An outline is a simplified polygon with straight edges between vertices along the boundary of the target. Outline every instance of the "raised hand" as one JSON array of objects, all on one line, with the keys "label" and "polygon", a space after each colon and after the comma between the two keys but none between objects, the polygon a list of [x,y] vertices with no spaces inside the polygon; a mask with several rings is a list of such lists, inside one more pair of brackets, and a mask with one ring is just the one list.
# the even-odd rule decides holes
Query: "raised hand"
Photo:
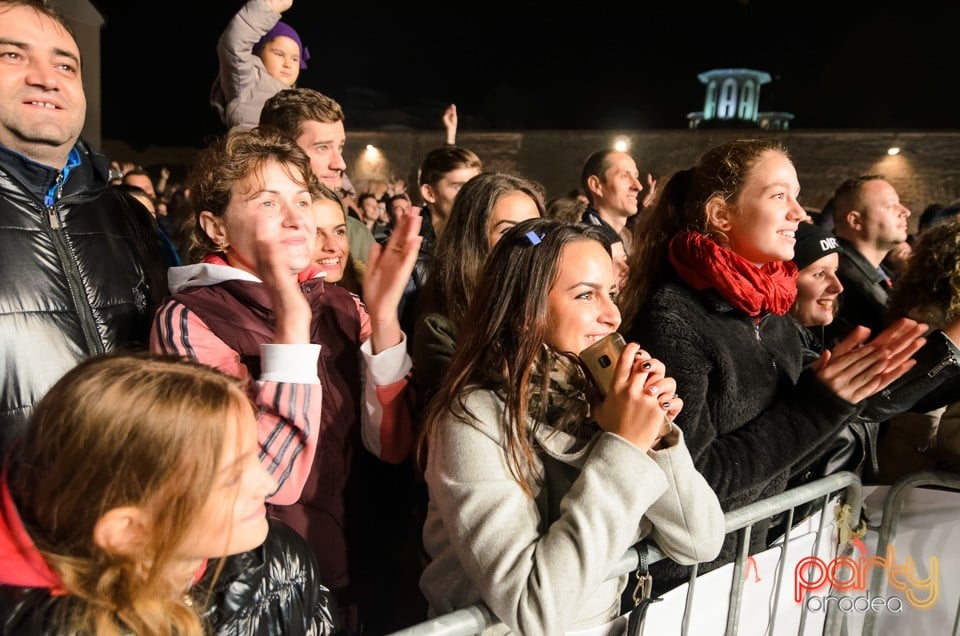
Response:
[{"label": "raised hand", "polygon": [[641,203],[642,207],[646,208],[652,204],[656,196],[656,188],[657,180],[649,172],[647,175],[647,182],[646,193]]},{"label": "raised hand", "polygon": [[282,242],[282,227],[270,214],[258,217],[255,229],[255,270],[270,294],[276,322],[273,344],[306,344],[310,342],[310,322],[312,314],[310,306],[299,285],[296,272],[291,272],[288,251]]},{"label": "raised hand", "polygon": [[910,358],[927,342],[922,336],[927,330],[927,325],[902,317],[867,343],[871,330],[859,326],[831,350],[826,350],[812,367],[816,376],[836,394],[851,403],[856,403],[882,390],[913,367],[916,361]]},{"label": "raised hand", "polygon": [[276,12],[281,14],[290,9],[293,3],[293,0],[264,0],[270,9]]},{"label": "raised hand", "polygon": [[372,327],[371,343],[374,354],[399,343],[402,339],[398,311],[404,290],[412,274],[422,241],[420,234],[421,216],[408,212],[400,216],[394,229],[384,247],[376,243],[371,245],[363,280],[363,299],[370,315]]},{"label": "raised hand", "polygon": [[676,397],[676,383],[674,379],[665,375],[665,368],[662,362],[652,358],[635,343],[628,342],[616,364],[612,381],[605,399],[594,411],[595,420],[603,430],[620,435],[643,451],[649,450],[665,432],[663,428],[665,417],[674,417],[682,407],[682,401]]},{"label": "raised hand", "polygon": [[453,146],[456,142],[456,136],[458,128],[458,119],[456,105],[454,104],[450,104],[443,114],[442,121],[446,131],[446,143]]}]

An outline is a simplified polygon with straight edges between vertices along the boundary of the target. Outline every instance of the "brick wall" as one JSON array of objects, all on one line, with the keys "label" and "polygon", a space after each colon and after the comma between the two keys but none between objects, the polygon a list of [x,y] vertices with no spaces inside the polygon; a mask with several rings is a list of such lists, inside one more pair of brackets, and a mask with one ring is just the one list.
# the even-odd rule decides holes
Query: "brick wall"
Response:
[{"label": "brick wall", "polygon": [[[611,145],[616,134],[628,136],[641,172],[664,176],[692,164],[703,150],[729,139],[748,136],[777,136],[788,146],[794,158],[802,190],[801,203],[812,208],[821,208],[838,184],[849,176],[877,172],[885,174],[914,213],[911,219],[913,228],[924,207],[933,202],[943,204],[960,199],[960,132],[832,131],[796,131],[773,133],[756,130],[640,130],[611,132],[591,131],[461,132],[457,141],[478,153],[488,170],[516,171],[542,183],[550,197],[563,194],[577,186],[582,163],[592,151]],[[351,178],[360,187],[370,180],[405,177],[410,192],[416,192],[416,167],[427,151],[443,142],[442,132],[402,131],[349,131],[346,152]],[[104,141],[104,148],[110,157],[151,166],[186,163],[195,150],[152,148],[138,154],[118,142]],[[893,145],[901,147],[901,155],[888,156],[886,150]],[[366,153],[367,144],[375,147],[379,153]]]}]

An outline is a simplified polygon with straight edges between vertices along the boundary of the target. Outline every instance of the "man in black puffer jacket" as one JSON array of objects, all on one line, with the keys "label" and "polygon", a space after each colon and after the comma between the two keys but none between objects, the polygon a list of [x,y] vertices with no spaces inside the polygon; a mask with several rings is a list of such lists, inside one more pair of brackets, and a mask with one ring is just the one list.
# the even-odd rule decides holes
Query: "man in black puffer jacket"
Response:
[{"label": "man in black puffer jacket", "polygon": [[83,358],[129,345],[146,343],[152,312],[166,292],[166,273],[155,222],[136,200],[108,187],[108,162],[79,139],[86,112],[79,50],[63,19],[46,5],[35,0],[0,0],[0,167],[0,405],[0,452],[4,453],[9,442],[26,421],[32,407],[56,380]]}]

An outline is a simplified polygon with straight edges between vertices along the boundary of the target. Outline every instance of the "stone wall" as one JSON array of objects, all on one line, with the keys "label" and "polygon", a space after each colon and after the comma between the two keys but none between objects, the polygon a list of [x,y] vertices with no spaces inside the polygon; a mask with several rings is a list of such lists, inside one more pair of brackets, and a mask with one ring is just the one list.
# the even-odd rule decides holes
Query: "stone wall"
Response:
[{"label": "stone wall", "polygon": [[[924,207],[933,202],[943,204],[960,199],[960,132],[843,131],[794,131],[775,133],[756,130],[683,130],[478,132],[462,132],[457,141],[480,154],[487,170],[516,171],[543,184],[549,197],[563,194],[579,185],[579,174],[583,161],[592,151],[612,145],[615,136],[623,135],[630,139],[641,172],[664,176],[692,164],[703,150],[729,139],[747,136],[778,136],[793,154],[802,190],[800,200],[807,207],[820,209],[840,182],[851,176],[870,173],[883,173],[897,189],[906,205],[913,210],[912,228]],[[425,153],[443,141],[441,131],[349,131],[346,152],[351,178],[360,189],[371,180],[385,180],[392,177],[405,177],[410,192],[416,191],[416,167]],[[196,150],[152,148],[137,154],[121,143],[105,142],[104,147],[110,158],[132,161],[151,168],[166,164],[185,164]],[[901,154],[890,157],[886,151],[892,146],[901,147]]]}]

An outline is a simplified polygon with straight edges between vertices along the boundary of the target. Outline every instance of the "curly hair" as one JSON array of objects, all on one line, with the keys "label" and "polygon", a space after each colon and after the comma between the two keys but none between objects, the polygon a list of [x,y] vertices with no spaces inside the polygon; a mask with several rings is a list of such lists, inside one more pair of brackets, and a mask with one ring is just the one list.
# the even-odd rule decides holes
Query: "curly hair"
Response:
[{"label": "curly hair", "polygon": [[208,211],[219,217],[225,214],[234,194],[234,187],[249,176],[258,173],[267,163],[272,161],[282,165],[294,182],[303,186],[314,196],[320,191],[319,183],[311,171],[309,159],[302,149],[292,140],[273,128],[255,128],[251,130],[232,130],[200,154],[188,180],[194,225],[190,234],[186,251],[189,263],[199,263],[207,256],[223,251],[207,235],[200,223],[200,212]]},{"label": "curly hair", "polygon": [[896,280],[888,302],[888,316],[893,319],[903,316],[910,316],[923,321],[936,328],[960,316],[960,216],[936,225],[921,233],[905,270]]}]

